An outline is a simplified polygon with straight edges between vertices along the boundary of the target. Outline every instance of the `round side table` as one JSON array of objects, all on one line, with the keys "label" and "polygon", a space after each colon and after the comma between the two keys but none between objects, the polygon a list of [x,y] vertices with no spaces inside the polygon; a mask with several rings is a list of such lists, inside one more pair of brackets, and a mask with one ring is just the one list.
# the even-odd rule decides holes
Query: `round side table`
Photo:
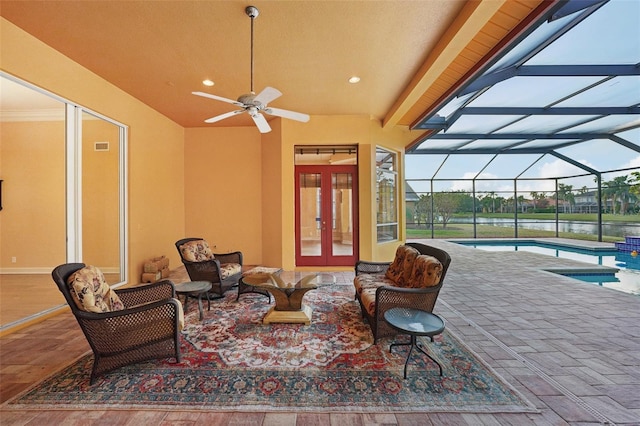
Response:
[{"label": "round side table", "polygon": [[421,346],[417,344],[417,336],[429,336],[433,342],[433,336],[443,332],[445,328],[445,323],[442,318],[434,314],[414,308],[392,308],[384,313],[384,318],[390,326],[401,333],[406,334],[410,336],[410,342],[406,343],[392,343],[390,346],[390,353],[394,346],[410,346],[409,352],[406,359],[404,369],[404,378],[407,379],[407,366],[414,347],[421,351],[425,355],[438,365],[441,377],[443,374],[443,369],[439,362],[426,352]]},{"label": "round side table", "polygon": [[177,297],[182,294],[185,300],[183,305],[186,313],[188,297],[197,297],[200,317],[199,318],[201,322],[203,319],[203,315],[202,296],[206,295],[208,303],[208,310],[210,310],[210,301],[208,291],[211,290],[212,286],[211,282],[205,281],[193,281],[174,285]]}]

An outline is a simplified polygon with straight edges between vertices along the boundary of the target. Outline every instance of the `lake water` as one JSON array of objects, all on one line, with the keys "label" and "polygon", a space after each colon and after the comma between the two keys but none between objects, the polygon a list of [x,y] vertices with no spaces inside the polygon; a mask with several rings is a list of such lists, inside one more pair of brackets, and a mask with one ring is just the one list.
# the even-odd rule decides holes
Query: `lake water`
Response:
[{"label": "lake water", "polygon": [[459,244],[488,251],[524,251],[580,261],[597,265],[619,268],[618,272],[614,274],[567,274],[567,276],[587,282],[640,296],[640,256],[636,256],[613,249],[605,250],[582,249],[556,244],[550,244],[534,241],[475,241],[452,241]]},{"label": "lake water", "polygon": [[[626,222],[609,222],[603,224],[603,235],[616,237],[620,237],[622,241],[626,236],[640,235],[640,223]],[[597,224],[593,222],[563,221],[558,221],[558,228],[559,232],[563,232],[594,235],[598,234]],[[555,220],[530,220],[518,219],[518,228],[550,231],[555,232],[556,228],[556,224]],[[514,220],[501,218],[476,218],[477,224],[513,228],[514,226]],[[473,218],[453,218],[449,223],[462,223],[466,224],[473,223]]]}]

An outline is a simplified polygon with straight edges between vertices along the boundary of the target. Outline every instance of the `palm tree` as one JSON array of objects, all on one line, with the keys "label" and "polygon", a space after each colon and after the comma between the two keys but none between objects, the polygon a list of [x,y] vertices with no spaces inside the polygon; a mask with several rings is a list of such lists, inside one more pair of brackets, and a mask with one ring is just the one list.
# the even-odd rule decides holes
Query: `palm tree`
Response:
[{"label": "palm tree", "polygon": [[571,213],[573,204],[575,204],[575,199],[573,193],[572,194],[573,186],[571,185],[567,185],[560,183],[558,186],[558,197],[563,200],[563,210],[566,214],[566,203],[569,202],[569,213]]},{"label": "palm tree", "polygon": [[614,181],[606,181],[602,183],[602,196],[604,200],[605,208],[608,206],[608,201],[611,200],[612,212],[614,214],[616,214],[615,191],[615,185]]},{"label": "palm tree", "polygon": [[535,213],[536,207],[536,202],[544,200],[546,197],[547,196],[545,192],[531,192],[530,194],[532,198],[533,204],[533,209]]},{"label": "palm tree", "polygon": [[632,201],[631,184],[628,180],[630,178],[626,176],[619,176],[615,178],[610,182],[605,182],[611,184],[614,206],[614,214],[615,212],[615,205],[616,199],[620,204],[620,212],[622,215],[626,215],[628,203]]},{"label": "palm tree", "polygon": [[486,194],[485,196],[480,199],[480,202],[482,207],[482,211],[486,213],[490,212],[491,210],[491,205],[493,201],[489,194]]}]

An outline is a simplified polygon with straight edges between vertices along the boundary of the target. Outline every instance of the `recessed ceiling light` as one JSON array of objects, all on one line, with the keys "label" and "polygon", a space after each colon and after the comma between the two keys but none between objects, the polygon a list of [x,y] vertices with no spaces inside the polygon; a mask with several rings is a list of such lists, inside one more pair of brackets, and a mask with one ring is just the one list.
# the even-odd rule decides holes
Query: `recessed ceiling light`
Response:
[{"label": "recessed ceiling light", "polygon": [[213,86],[215,84],[212,80],[208,79],[206,79],[201,82],[206,86]]},{"label": "recessed ceiling light", "polygon": [[360,77],[356,76],[352,76],[348,81],[353,84],[358,83],[360,81]]}]

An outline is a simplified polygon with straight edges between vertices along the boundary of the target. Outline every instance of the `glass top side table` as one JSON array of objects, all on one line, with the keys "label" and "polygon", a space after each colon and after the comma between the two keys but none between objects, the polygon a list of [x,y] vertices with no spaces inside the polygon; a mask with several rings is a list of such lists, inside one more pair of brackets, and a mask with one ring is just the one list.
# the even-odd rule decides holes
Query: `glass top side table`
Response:
[{"label": "glass top side table", "polygon": [[445,326],[444,320],[437,315],[417,309],[411,308],[392,308],[384,313],[384,319],[391,327],[402,333],[410,336],[410,342],[406,343],[392,343],[390,346],[390,353],[394,346],[410,346],[404,367],[404,378],[407,379],[407,366],[414,347],[416,348],[438,365],[441,377],[443,374],[443,369],[439,362],[424,350],[421,346],[417,344],[417,336],[429,336],[433,342],[433,336],[443,333]]}]

